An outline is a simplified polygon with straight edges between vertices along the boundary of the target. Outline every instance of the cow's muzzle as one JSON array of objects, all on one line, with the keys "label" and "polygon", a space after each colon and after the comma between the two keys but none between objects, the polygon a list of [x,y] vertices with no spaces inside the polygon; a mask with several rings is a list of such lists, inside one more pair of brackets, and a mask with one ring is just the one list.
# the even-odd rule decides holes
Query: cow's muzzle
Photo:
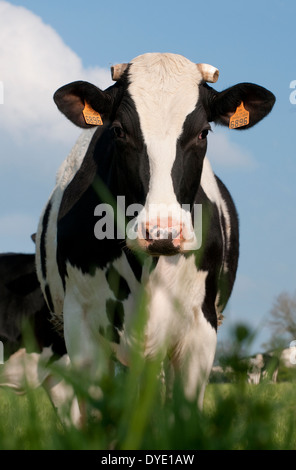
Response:
[{"label": "cow's muzzle", "polygon": [[127,244],[132,249],[140,249],[149,254],[157,256],[161,255],[170,256],[180,253],[194,250],[198,248],[196,234],[192,224],[190,213],[182,210],[177,210],[173,211],[172,208],[160,210],[158,207],[154,212],[145,210],[135,219],[131,229],[127,234]]},{"label": "cow's muzzle", "polygon": [[163,220],[159,219],[150,221],[145,224],[141,223],[139,230],[139,244],[152,255],[173,255],[179,252],[180,250],[183,239],[183,234],[182,236],[183,229],[181,225],[173,220]]}]

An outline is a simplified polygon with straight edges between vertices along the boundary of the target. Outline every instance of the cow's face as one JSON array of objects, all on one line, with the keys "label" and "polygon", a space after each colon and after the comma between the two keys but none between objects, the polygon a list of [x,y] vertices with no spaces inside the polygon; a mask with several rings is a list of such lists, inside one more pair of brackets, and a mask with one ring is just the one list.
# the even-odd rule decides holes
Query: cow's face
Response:
[{"label": "cow's face", "polygon": [[250,114],[250,122],[244,128],[252,126],[266,115],[271,109],[274,102],[274,96],[262,87],[250,84],[241,84],[219,93],[208,86],[205,81],[215,82],[218,77],[218,70],[204,64],[195,64],[181,56],[173,54],[145,54],[122,66],[115,85],[104,92],[85,82],[76,82],[60,89],[54,97],[59,108],[74,122],[83,127],[87,127],[82,114],[85,102],[102,115],[108,117],[114,145],[119,194],[126,195],[128,205],[135,203],[141,204],[142,208],[129,226],[128,234],[131,246],[140,248],[153,255],[170,255],[194,249],[197,243],[192,223],[192,214],[196,194],[199,188],[210,123],[214,121],[228,126],[230,117],[242,102]]},{"label": "cow's face", "polygon": [[129,203],[141,203],[143,207],[128,229],[128,244],[133,247],[140,247],[152,254],[170,254],[193,248],[196,241],[192,224],[191,213],[196,193],[198,189],[207,142],[207,134],[210,128],[206,112],[200,99],[200,85],[203,80],[201,72],[196,65],[179,55],[167,54],[146,54],[133,60],[127,70],[127,86],[122,100],[112,125],[119,157],[117,165],[120,169],[119,181],[125,181],[122,191],[131,193],[128,198]]}]

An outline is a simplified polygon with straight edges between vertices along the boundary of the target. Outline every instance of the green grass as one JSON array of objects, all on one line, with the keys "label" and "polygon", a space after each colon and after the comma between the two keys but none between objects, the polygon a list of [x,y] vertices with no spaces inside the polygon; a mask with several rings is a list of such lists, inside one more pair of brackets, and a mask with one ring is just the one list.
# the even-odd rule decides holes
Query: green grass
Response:
[{"label": "green grass", "polygon": [[101,381],[104,394],[98,401],[90,399],[88,405],[101,412],[98,420],[91,420],[84,429],[66,428],[60,422],[44,390],[39,389],[19,397],[9,390],[0,390],[0,449],[130,449],[168,450],[219,449],[296,449],[296,416],[295,385],[290,383],[249,385],[241,381],[229,384],[209,384],[206,393],[203,413],[198,413],[195,404],[187,402],[178,386],[171,400],[163,404],[158,393],[156,380],[151,386],[152,372],[145,369],[146,377],[141,377],[143,387],[136,399],[130,382],[131,376],[126,373],[114,380],[106,377]]},{"label": "green grass", "polygon": [[288,383],[274,384],[270,383],[255,385],[235,384],[209,384],[207,391],[207,398],[205,404],[206,421],[210,428],[213,438],[213,448],[222,449],[262,449],[266,450],[277,449],[296,449],[296,414],[295,385]]},{"label": "green grass", "polygon": [[54,448],[54,434],[63,430],[57,418],[52,406],[44,389],[40,389],[31,391],[24,395],[16,395],[13,391],[4,389],[0,390],[0,450],[6,449],[11,450],[19,449],[21,450]]},{"label": "green grass", "polygon": [[257,385],[248,384],[246,378],[246,362],[239,359],[251,339],[246,328],[239,326],[234,333],[232,352],[220,362],[227,366],[231,366],[233,372],[229,378],[229,383],[209,383],[206,391],[203,412],[198,411],[196,404],[186,400],[182,391],[181,380],[177,377],[173,390],[169,391],[169,398],[165,398],[167,391],[159,379],[160,362],[156,360],[145,362],[139,351],[132,352],[130,369],[117,366],[115,374],[110,374],[109,364],[102,349],[99,357],[93,359],[99,377],[87,373],[84,367],[77,370],[62,369],[52,366],[52,372],[70,383],[74,388],[76,395],[83,401],[88,415],[87,424],[80,429],[62,424],[43,389],[31,390],[25,395],[19,396],[10,390],[0,389],[0,450],[6,449],[17,450],[28,449],[109,450],[113,449],[124,450],[207,450],[222,449],[231,450],[240,449],[265,450],[296,449],[296,426],[295,373],[285,371],[278,376],[286,381],[275,384],[264,382]]}]

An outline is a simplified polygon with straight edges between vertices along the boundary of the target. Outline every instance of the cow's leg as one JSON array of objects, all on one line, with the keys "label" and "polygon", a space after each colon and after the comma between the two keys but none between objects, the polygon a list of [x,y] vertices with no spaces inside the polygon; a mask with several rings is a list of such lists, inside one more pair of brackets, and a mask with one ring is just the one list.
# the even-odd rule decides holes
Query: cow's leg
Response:
[{"label": "cow's leg", "polygon": [[206,320],[200,309],[195,323],[187,334],[182,343],[178,345],[174,359],[174,364],[177,374],[181,376],[183,383],[185,396],[190,400],[197,400],[198,405],[201,410],[203,405],[203,401],[205,390],[212,367],[216,350],[217,336],[215,328]]},{"label": "cow's leg", "polygon": [[[43,387],[47,393],[62,423],[67,426],[73,425],[79,427],[81,418],[77,398],[71,384],[55,374],[50,375],[43,381]],[[55,362],[55,366],[57,365],[65,370],[69,368],[69,363],[70,363],[68,355],[65,355]]]},{"label": "cow's leg", "polygon": [[70,358],[72,366],[80,368],[88,367],[92,364],[92,360],[93,340],[91,336],[91,332],[87,320],[87,313],[79,303],[68,295],[65,298],[63,315],[64,319],[64,333],[66,348]]},{"label": "cow's leg", "polygon": [[[67,351],[71,362],[72,373],[78,374],[87,379],[91,376],[93,365],[96,361],[95,360],[93,339],[86,320],[87,314],[79,303],[73,300],[71,296],[67,295],[64,304],[64,334]],[[87,408],[85,400],[78,396],[78,404],[80,415],[78,427],[84,428],[87,424]]]},{"label": "cow's leg", "polygon": [[49,375],[46,380],[43,384],[43,386],[49,397],[62,423],[69,427],[72,423],[75,427],[79,427],[81,417],[78,404],[77,399],[74,394],[74,391],[71,385],[63,380],[53,375]]},{"label": "cow's leg", "polygon": [[[97,333],[97,329],[93,321],[92,314],[93,310],[91,304],[82,303],[77,297],[75,292],[66,293],[64,304],[64,332],[66,347],[70,359],[72,372],[82,378],[83,387],[87,384],[91,385],[98,382],[102,375],[109,368],[109,360],[108,356],[109,350],[106,351],[106,346]],[[80,426],[86,426],[88,413],[94,411],[88,409],[86,400],[79,398],[79,407],[81,414]]]}]

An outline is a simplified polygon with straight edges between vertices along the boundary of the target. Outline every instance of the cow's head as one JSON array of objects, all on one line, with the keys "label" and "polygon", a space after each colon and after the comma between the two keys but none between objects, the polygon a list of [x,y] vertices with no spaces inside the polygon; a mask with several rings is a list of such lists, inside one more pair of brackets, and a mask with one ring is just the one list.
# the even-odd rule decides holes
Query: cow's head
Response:
[{"label": "cow's head", "polygon": [[196,242],[192,224],[191,213],[200,182],[204,158],[207,146],[207,135],[211,127],[211,121],[228,127],[231,117],[242,102],[249,113],[249,123],[238,129],[246,129],[253,126],[269,113],[275,101],[274,95],[263,87],[248,83],[240,83],[219,93],[206,84],[216,82],[219,74],[218,69],[206,64],[196,64],[179,55],[154,53],[141,55],[128,63],[112,67],[113,78],[116,82],[113,86],[104,91],[86,82],[75,82],[63,87],[56,92],[54,99],[59,109],[73,122],[81,127],[89,127],[84,118],[83,110],[86,103],[101,115],[103,121],[107,121],[114,143],[118,188],[118,194],[125,195],[127,204],[137,203],[143,206],[130,228],[130,237],[135,245],[152,254],[161,254],[168,255],[194,249]]}]

